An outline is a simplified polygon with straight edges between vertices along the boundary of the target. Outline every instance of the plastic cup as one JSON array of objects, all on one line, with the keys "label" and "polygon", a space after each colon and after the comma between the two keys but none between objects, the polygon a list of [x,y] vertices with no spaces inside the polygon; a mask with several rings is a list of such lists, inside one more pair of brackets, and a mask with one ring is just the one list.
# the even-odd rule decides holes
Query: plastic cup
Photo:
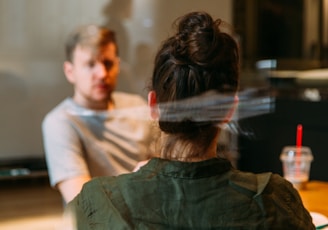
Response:
[{"label": "plastic cup", "polygon": [[296,146],[288,146],[284,147],[280,156],[280,160],[282,161],[283,167],[283,175],[285,179],[291,182],[296,189],[304,189],[309,179],[311,163],[313,159],[313,156],[310,148],[305,146],[298,147]]}]

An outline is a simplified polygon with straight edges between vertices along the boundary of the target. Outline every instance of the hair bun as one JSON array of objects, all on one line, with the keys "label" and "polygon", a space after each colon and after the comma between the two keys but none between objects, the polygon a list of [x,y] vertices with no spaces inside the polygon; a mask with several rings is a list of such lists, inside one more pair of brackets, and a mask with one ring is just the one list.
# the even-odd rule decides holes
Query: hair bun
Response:
[{"label": "hair bun", "polygon": [[177,28],[177,32],[175,38],[177,47],[175,47],[175,54],[176,58],[183,57],[189,57],[189,60],[183,60],[189,62],[186,64],[194,64],[199,65],[204,67],[216,64],[209,62],[216,54],[218,43],[218,38],[217,36],[221,33],[218,27],[221,21],[214,21],[212,17],[208,14],[203,12],[194,12],[182,18],[180,17],[176,23]]},{"label": "hair bun", "polygon": [[180,34],[185,35],[200,34],[204,32],[207,33],[211,30],[212,30],[213,20],[210,15],[206,14],[208,13],[194,12],[196,13],[190,13],[191,16],[189,18],[188,16],[181,18],[178,24],[178,29],[177,33]]}]

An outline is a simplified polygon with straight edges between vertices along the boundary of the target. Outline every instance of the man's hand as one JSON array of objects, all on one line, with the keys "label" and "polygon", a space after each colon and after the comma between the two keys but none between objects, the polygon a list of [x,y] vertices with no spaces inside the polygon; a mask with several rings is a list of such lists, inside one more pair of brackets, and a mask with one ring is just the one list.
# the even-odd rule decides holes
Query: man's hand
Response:
[{"label": "man's hand", "polygon": [[145,161],[138,162],[137,166],[134,168],[133,172],[134,172],[138,171],[141,167],[148,163],[149,159],[147,160],[143,160]]}]

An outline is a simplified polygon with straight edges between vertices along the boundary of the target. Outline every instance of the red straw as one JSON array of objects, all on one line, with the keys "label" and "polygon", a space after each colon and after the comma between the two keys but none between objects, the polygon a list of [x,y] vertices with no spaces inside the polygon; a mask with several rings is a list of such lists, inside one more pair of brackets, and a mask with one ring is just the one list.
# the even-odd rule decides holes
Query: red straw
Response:
[{"label": "red straw", "polygon": [[299,124],[298,126],[297,124],[297,129],[296,144],[297,148],[300,149],[302,145],[302,136],[303,128],[301,124]]},{"label": "red straw", "polygon": [[297,127],[296,144],[296,155],[298,160],[296,160],[296,174],[298,175],[300,172],[300,160],[301,154],[302,140],[303,128],[301,124],[298,124]]}]

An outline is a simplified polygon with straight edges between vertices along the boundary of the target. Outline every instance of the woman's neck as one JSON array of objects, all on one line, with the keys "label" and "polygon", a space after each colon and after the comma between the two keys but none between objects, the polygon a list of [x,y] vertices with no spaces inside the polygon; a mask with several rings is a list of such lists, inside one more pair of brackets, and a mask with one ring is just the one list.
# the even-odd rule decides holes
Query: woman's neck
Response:
[{"label": "woman's neck", "polygon": [[200,146],[198,142],[196,143],[190,143],[185,141],[179,140],[172,140],[172,136],[163,134],[161,138],[162,138],[162,145],[163,147],[160,156],[161,158],[180,161],[191,162],[195,162],[202,161],[213,158],[217,157],[217,138],[215,138],[211,141],[210,145],[204,146]]}]

